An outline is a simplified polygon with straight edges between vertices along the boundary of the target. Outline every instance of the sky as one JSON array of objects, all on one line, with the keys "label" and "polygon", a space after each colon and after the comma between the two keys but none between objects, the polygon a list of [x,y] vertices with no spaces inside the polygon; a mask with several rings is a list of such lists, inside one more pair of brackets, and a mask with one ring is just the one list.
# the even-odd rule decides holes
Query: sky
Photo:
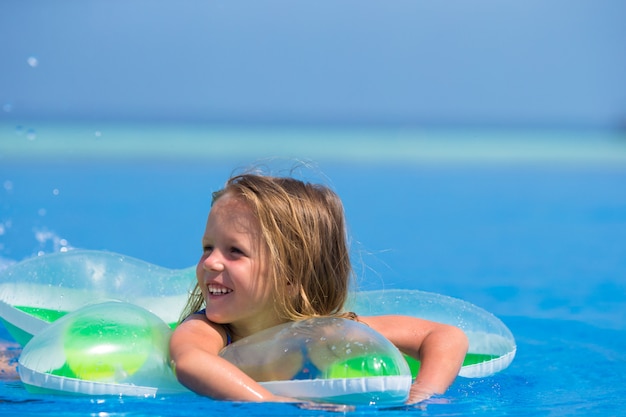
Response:
[{"label": "sky", "polygon": [[0,123],[27,120],[89,120],[233,123],[378,124],[413,125],[571,127],[621,129],[626,126],[626,7],[624,0],[470,0],[466,1],[276,0],[261,1],[159,0],[2,0],[0,8]]}]

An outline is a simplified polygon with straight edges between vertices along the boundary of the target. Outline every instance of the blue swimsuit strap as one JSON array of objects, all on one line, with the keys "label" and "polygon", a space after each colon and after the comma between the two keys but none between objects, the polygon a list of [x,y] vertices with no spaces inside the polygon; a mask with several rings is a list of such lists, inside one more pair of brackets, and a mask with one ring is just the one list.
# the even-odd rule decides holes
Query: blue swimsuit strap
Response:
[{"label": "blue swimsuit strap", "polygon": [[304,346],[302,346],[301,351],[303,362],[299,372],[295,374],[292,378],[294,380],[309,380],[319,378],[322,376],[322,372],[312,361],[308,353],[308,349]]},{"label": "blue swimsuit strap", "polygon": [[[222,328],[225,330],[227,342],[226,340],[226,346],[230,345],[232,342],[232,337],[229,329],[227,325],[222,325]],[[198,314],[205,315],[206,313],[206,308],[193,313],[194,314]]]}]

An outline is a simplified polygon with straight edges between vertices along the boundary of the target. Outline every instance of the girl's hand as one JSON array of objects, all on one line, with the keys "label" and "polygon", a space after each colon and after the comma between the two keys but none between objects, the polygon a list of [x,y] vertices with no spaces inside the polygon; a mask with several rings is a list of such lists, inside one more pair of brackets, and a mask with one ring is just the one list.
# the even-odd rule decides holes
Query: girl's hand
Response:
[{"label": "girl's hand", "polygon": [[468,347],[468,339],[462,330],[457,327],[407,316],[371,316],[367,317],[359,317],[359,320],[367,324],[382,334],[396,346],[399,350],[421,362],[420,370],[410,392],[409,402],[414,403],[425,400],[435,394],[443,394],[456,378],[464,360]]},{"label": "girl's hand", "polygon": [[428,399],[436,394],[435,390],[429,387],[423,386],[425,385],[420,383],[416,382],[411,387],[408,400],[407,399],[406,404],[415,404],[423,401]]}]

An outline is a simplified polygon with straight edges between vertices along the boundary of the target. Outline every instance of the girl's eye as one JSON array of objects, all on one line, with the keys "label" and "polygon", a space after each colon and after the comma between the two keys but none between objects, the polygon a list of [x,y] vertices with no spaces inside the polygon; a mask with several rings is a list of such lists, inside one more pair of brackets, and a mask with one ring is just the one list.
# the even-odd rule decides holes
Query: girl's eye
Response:
[{"label": "girl's eye", "polygon": [[231,247],[230,251],[232,252],[230,253],[237,254],[243,254],[243,251],[236,247]]},{"label": "girl's eye", "polygon": [[209,253],[213,250],[213,246],[208,245],[204,245],[206,246],[203,246],[203,252],[205,253]]}]

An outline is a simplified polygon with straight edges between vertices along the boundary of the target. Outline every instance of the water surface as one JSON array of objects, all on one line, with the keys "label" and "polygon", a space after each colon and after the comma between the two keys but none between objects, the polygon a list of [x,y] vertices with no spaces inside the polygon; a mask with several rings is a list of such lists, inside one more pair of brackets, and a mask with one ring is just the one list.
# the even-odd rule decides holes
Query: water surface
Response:
[{"label": "water surface", "polygon": [[[626,148],[620,135],[585,132],[505,132],[278,128],[253,130],[225,128],[166,126],[25,125],[21,127],[0,125],[0,267],[41,253],[78,248],[111,250],[172,268],[191,266],[200,255],[200,237],[209,207],[210,193],[220,188],[230,173],[260,161],[283,172],[294,166],[293,158],[315,161],[315,168],[297,170],[297,175],[329,183],[344,200],[350,231],[357,284],[360,289],[406,288],[437,292],[465,299],[498,315],[515,333],[519,353],[510,368],[492,377],[475,380],[459,378],[446,394],[418,407],[385,410],[365,406],[349,414],[418,415],[530,415],[535,416],[620,415],[626,403],[623,376],[626,372],[626,191]],[[181,408],[180,399],[72,398],[28,394],[17,380],[0,382],[0,411],[28,415],[184,416],[189,415],[320,415],[321,411],[303,410],[291,405],[227,403],[187,396]]]}]

